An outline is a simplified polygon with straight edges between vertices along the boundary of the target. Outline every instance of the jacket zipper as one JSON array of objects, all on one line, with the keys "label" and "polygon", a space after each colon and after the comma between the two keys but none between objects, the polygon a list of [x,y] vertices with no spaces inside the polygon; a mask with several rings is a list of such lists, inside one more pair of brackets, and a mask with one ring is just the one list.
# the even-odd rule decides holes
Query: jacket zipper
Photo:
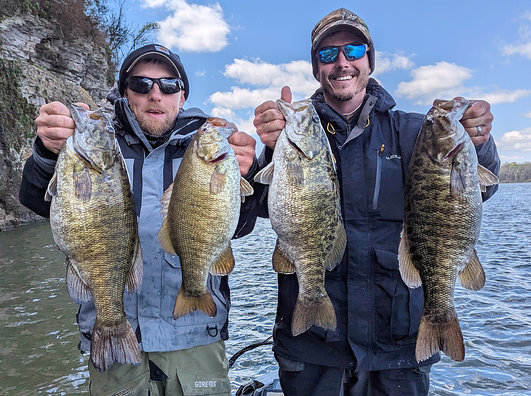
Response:
[{"label": "jacket zipper", "polygon": [[374,191],[372,207],[373,210],[377,209],[378,202],[380,189],[381,179],[382,152],[384,151],[385,144],[384,146],[383,142],[380,148],[381,149],[378,149],[376,161],[377,161],[376,166],[376,177]]}]

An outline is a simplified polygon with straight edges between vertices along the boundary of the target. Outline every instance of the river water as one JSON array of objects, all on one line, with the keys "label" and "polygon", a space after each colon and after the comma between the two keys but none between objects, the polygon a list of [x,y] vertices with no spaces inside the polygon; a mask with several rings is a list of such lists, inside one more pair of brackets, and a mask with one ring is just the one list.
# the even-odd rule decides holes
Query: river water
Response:
[{"label": "river water", "polygon": [[[432,369],[430,395],[516,395],[531,394],[531,183],[525,184],[502,184],[496,194],[484,204],[483,224],[477,251],[487,275],[487,283],[482,290],[475,292],[456,286],[455,301],[465,341],[466,357],[463,362],[455,362],[444,356]],[[88,381],[87,356],[80,355],[77,349],[78,335],[74,317],[78,307],[68,297],[64,282],[64,256],[54,246],[48,222],[44,222],[0,234],[0,395],[52,394],[86,394]],[[276,293],[276,277],[270,263],[275,237],[267,220],[258,219],[257,226],[250,235],[233,242],[237,265],[230,277],[232,300],[230,330],[231,338],[227,343],[228,358],[248,344],[262,341],[271,333],[275,315]],[[263,346],[241,355],[229,373],[234,389],[251,378],[277,370],[270,346]]]}]

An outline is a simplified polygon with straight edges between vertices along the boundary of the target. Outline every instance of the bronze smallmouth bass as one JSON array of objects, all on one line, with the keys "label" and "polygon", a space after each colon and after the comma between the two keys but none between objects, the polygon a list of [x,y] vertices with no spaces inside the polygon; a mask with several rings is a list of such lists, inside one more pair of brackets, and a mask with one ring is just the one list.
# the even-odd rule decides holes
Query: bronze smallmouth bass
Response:
[{"label": "bronze smallmouth bass", "polygon": [[105,371],[115,362],[127,364],[141,364],[139,345],[133,330],[124,313],[123,296],[125,287],[130,293],[140,286],[142,275],[142,262],[134,202],[126,170],[116,141],[111,119],[101,109],[92,112],[74,105],[70,108],[76,127],[73,136],[69,137],[59,155],[54,173],[47,190],[46,199],[51,200],[50,223],[55,243],[66,256],[67,271],[66,278],[68,293],[78,304],[93,299],[96,309],[96,319],[92,333],[90,357],[97,371]]},{"label": "bronze smallmouth bass", "polygon": [[485,186],[498,183],[497,177],[479,164],[473,143],[459,121],[469,104],[467,100],[437,101],[426,116],[414,148],[405,185],[405,211],[404,224],[399,247],[399,266],[402,279],[411,288],[423,285],[424,297],[424,306],[417,337],[416,358],[418,362],[425,360],[438,351],[442,351],[453,360],[462,361],[465,355],[463,338],[453,300],[455,283],[458,276],[462,286],[471,290],[480,290],[485,284],[485,274],[476,253],[475,246],[479,237],[482,214],[482,202],[481,191],[485,191]]},{"label": "bronze smallmouth bass", "polygon": [[252,186],[241,176],[237,158],[227,139],[238,129],[234,125],[218,118],[209,118],[195,134],[183,157],[173,182],[162,196],[162,210],[163,222],[159,235],[160,244],[166,251],[179,256],[181,264],[182,284],[177,296],[173,314],[175,319],[198,309],[212,317],[216,317],[217,311],[215,303],[207,287],[208,272],[214,275],[228,275],[234,267],[234,259],[230,241],[234,234],[238,223],[241,205],[244,197],[253,194]]},{"label": "bronze smallmouth bass", "polygon": [[281,100],[276,101],[286,120],[286,124],[279,136],[273,154],[272,162],[255,176],[255,180],[264,184],[269,184],[268,201],[268,208],[271,224],[278,237],[273,256],[273,267],[276,272],[287,274],[296,273],[299,287],[298,296],[291,323],[291,333],[295,336],[306,331],[313,325],[326,329],[335,330],[337,323],[334,308],[325,289],[325,271],[335,268],[342,258],[346,245],[346,234],[341,215],[339,186],[333,157],[329,143],[313,105],[309,99],[291,104]]}]

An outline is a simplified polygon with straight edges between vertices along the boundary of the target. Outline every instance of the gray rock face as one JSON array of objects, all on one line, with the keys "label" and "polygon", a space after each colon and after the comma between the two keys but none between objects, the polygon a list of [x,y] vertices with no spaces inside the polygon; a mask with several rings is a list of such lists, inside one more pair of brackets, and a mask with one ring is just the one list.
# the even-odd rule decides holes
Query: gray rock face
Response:
[{"label": "gray rock face", "polygon": [[34,120],[37,116],[39,107],[43,104],[52,101],[60,101],[66,104],[81,102],[89,104],[93,108],[106,105],[105,97],[112,84],[109,77],[113,75],[114,67],[111,63],[106,45],[99,39],[72,34],[66,34],[62,31],[61,22],[36,17],[32,15],[17,15],[0,20],[0,231],[12,228],[17,225],[37,220],[37,216],[18,203],[18,193],[23,167],[26,159],[31,155],[35,132]]}]

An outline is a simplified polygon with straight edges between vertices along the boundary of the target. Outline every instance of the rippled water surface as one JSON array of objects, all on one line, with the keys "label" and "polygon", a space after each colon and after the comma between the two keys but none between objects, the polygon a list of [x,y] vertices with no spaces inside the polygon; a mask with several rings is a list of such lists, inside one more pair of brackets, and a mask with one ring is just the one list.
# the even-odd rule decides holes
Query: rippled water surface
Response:
[{"label": "rippled water surface", "polygon": [[[514,395],[531,394],[531,184],[501,184],[498,192],[484,205],[483,225],[477,252],[487,274],[487,283],[481,291],[473,292],[457,286],[455,298],[466,347],[466,359],[462,362],[455,362],[445,357],[432,368],[430,395]],[[64,283],[64,257],[54,246],[47,222],[0,233],[0,395],[53,394],[87,394],[87,357],[80,355],[77,349],[78,337],[75,321],[76,306],[68,297]],[[253,233],[233,243],[237,265],[230,279],[232,302],[230,321],[231,339],[226,343],[229,357],[247,345],[264,340],[271,332],[274,320],[276,299],[276,278],[270,263],[275,237],[267,220],[259,219]],[[277,370],[270,346],[263,346],[241,355],[230,372],[233,388],[257,376]]]}]

